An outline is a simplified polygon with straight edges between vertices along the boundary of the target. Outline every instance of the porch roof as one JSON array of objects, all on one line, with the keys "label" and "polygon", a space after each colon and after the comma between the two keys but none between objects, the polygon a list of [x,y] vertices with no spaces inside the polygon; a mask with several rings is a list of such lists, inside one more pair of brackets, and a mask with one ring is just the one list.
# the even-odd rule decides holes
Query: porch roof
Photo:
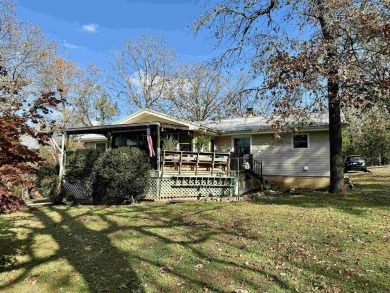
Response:
[{"label": "porch roof", "polygon": [[116,125],[127,124],[139,123],[150,122],[156,122],[177,125],[181,125],[185,127],[190,130],[198,130],[202,126],[198,123],[191,122],[183,119],[179,119],[170,115],[149,109],[143,109],[130,115],[115,123]]},{"label": "porch roof", "polygon": [[63,129],[62,132],[70,135],[85,134],[105,134],[109,132],[126,130],[133,129],[137,129],[141,130],[145,129],[149,126],[154,125],[161,125],[161,123],[153,122],[149,122],[147,123],[125,124],[110,125],[96,126],[87,127],[71,128]]}]

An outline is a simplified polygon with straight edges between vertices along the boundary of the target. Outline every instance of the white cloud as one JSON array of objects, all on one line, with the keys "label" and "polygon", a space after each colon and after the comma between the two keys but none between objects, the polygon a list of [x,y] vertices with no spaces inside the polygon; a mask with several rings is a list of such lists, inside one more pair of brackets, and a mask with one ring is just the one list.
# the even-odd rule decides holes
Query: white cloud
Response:
[{"label": "white cloud", "polygon": [[82,30],[85,32],[90,33],[96,33],[99,31],[97,30],[99,26],[97,24],[89,23],[91,24],[86,24],[82,26]]},{"label": "white cloud", "polygon": [[69,43],[65,41],[64,44],[65,47],[71,49],[79,49],[83,47],[79,46],[78,46],[71,43]]}]

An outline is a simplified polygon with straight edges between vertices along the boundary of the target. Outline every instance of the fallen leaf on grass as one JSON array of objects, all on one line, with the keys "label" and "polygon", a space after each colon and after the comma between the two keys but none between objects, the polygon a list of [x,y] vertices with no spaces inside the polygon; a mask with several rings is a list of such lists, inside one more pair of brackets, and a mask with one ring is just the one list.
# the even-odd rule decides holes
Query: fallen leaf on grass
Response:
[{"label": "fallen leaf on grass", "polygon": [[203,265],[203,264],[200,263],[194,266],[194,267],[196,271],[197,271],[201,269],[202,269]]},{"label": "fallen leaf on grass", "polygon": [[249,291],[244,289],[242,289],[238,288],[240,289],[236,289],[232,292],[237,293],[249,293]]}]

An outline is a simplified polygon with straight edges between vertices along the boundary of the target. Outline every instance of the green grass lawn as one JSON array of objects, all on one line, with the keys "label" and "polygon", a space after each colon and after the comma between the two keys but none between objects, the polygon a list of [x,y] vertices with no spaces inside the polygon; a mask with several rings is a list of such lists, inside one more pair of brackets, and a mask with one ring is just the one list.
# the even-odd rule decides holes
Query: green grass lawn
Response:
[{"label": "green grass lawn", "polygon": [[263,198],[255,202],[189,202],[181,204],[153,204],[107,207],[43,207],[0,217],[0,292],[211,292],[216,291],[233,292],[239,289],[255,292],[386,292],[390,289],[390,169],[375,169],[373,173],[351,174],[353,182],[357,183],[359,189],[335,196],[319,192],[306,192],[293,196],[285,195]]}]

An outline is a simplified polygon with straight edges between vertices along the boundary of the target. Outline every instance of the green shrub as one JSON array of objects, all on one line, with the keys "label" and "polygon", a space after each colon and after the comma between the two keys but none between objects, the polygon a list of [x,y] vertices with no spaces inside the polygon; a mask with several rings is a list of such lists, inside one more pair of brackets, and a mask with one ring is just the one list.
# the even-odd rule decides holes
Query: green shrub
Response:
[{"label": "green shrub", "polygon": [[203,135],[197,135],[195,138],[195,148],[197,152],[208,151],[208,149],[210,142],[212,139],[210,136],[201,134]]},{"label": "green shrub", "polygon": [[69,182],[73,184],[85,184],[87,180],[90,176],[93,168],[97,160],[102,153],[102,150],[88,149],[79,149],[72,152],[67,153],[66,166],[66,171],[64,179]]},{"label": "green shrub", "polygon": [[138,198],[144,194],[149,185],[149,174],[150,166],[146,154],[137,148],[122,147],[105,152],[96,162],[89,180],[89,185],[93,192],[94,201],[98,203],[103,203],[108,201],[110,197],[130,197],[132,196]]},{"label": "green shrub", "polygon": [[58,201],[58,195],[57,188],[59,181],[58,172],[59,174],[59,168],[58,164],[49,164],[40,167],[36,173],[36,177],[35,182],[36,186],[35,188],[39,190],[41,195],[50,199],[51,201],[56,202]]},{"label": "green shrub", "polygon": [[60,198],[62,203],[69,205],[72,205],[75,201],[75,195],[72,193],[68,191],[64,188],[61,188],[60,192],[59,197]]},{"label": "green shrub", "polygon": [[163,145],[163,150],[170,151],[177,151],[177,148],[179,143],[175,138],[174,140],[173,136],[168,136],[163,139],[162,147]]}]

